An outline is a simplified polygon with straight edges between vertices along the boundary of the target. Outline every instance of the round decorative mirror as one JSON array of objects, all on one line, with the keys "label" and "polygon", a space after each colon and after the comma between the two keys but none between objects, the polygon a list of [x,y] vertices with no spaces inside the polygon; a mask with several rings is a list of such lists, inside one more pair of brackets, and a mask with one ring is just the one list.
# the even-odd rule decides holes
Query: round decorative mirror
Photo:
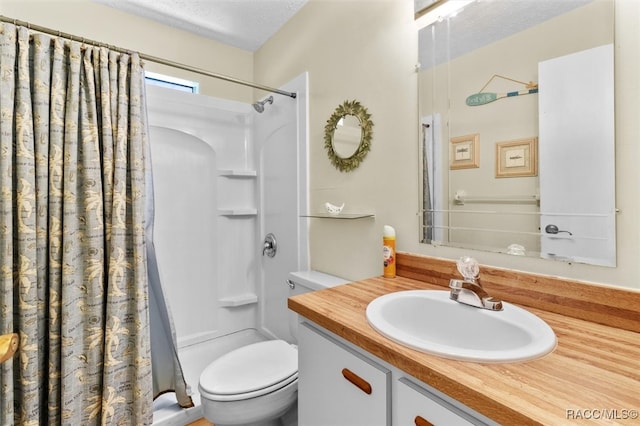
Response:
[{"label": "round decorative mirror", "polygon": [[338,106],[332,115],[327,121],[325,128],[325,148],[332,163],[340,171],[347,172],[357,168],[368,152],[370,148],[373,124],[367,111],[360,103],[355,101],[345,101],[343,104]]}]

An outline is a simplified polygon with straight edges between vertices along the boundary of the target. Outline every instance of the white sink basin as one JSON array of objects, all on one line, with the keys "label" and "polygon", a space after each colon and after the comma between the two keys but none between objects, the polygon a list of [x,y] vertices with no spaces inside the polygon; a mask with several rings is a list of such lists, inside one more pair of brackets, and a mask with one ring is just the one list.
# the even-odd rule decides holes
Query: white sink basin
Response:
[{"label": "white sink basin", "polygon": [[392,293],[376,298],[367,306],[366,315],[371,326],[384,336],[401,344],[423,352],[447,358],[466,361],[493,363],[501,363],[525,361],[539,358],[553,351],[556,345],[556,336],[547,323],[532,313],[503,301],[503,311],[492,311],[466,305],[449,299],[449,291],[427,290],[412,290]]}]

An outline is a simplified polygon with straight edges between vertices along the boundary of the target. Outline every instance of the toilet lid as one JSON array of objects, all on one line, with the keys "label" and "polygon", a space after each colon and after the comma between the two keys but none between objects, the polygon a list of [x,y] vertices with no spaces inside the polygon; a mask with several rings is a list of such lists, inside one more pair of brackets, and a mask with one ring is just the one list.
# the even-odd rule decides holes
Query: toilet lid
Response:
[{"label": "toilet lid", "polygon": [[282,340],[272,340],[257,343],[242,347],[226,354],[211,363],[203,372],[200,377],[200,386],[205,392],[220,395],[228,395],[248,393],[269,387],[284,381],[298,373],[297,351],[295,347]]}]

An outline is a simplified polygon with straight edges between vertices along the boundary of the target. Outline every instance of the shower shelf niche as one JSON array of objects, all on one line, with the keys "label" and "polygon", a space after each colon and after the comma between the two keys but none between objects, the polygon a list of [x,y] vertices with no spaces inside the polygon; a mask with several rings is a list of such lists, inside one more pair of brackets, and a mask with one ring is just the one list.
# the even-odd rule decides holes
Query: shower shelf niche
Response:
[{"label": "shower shelf niche", "polygon": [[257,177],[257,170],[237,169],[223,169],[218,172],[219,176],[231,177],[240,178],[253,178]]},{"label": "shower shelf niche", "polygon": [[220,307],[238,307],[252,304],[256,304],[258,302],[258,298],[256,294],[252,293],[243,293],[245,294],[240,294],[233,296],[223,298],[219,299]]},{"label": "shower shelf niche", "polygon": [[[219,169],[217,175],[221,177],[219,193],[227,195],[224,200],[219,200],[223,206],[231,204],[231,205],[238,204],[242,206],[255,204],[251,199],[254,189],[252,189],[256,183],[257,171],[252,169],[242,168],[231,168],[227,169]],[[258,212],[256,208],[248,207],[222,207],[217,210],[219,215],[226,217],[253,217],[257,216]]]},{"label": "shower shelf niche", "polygon": [[258,214],[257,209],[249,208],[230,208],[226,209],[218,209],[219,215],[228,217],[255,216]]}]

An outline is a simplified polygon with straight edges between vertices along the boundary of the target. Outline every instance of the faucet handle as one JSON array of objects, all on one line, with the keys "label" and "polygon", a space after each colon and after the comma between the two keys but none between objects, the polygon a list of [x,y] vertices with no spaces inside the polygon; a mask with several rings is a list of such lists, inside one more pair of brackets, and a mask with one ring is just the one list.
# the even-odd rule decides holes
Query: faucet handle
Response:
[{"label": "faucet handle", "polygon": [[464,278],[466,280],[470,281],[475,282],[479,274],[479,266],[477,260],[468,256],[464,256],[459,258],[457,262],[457,268],[460,273]]}]

